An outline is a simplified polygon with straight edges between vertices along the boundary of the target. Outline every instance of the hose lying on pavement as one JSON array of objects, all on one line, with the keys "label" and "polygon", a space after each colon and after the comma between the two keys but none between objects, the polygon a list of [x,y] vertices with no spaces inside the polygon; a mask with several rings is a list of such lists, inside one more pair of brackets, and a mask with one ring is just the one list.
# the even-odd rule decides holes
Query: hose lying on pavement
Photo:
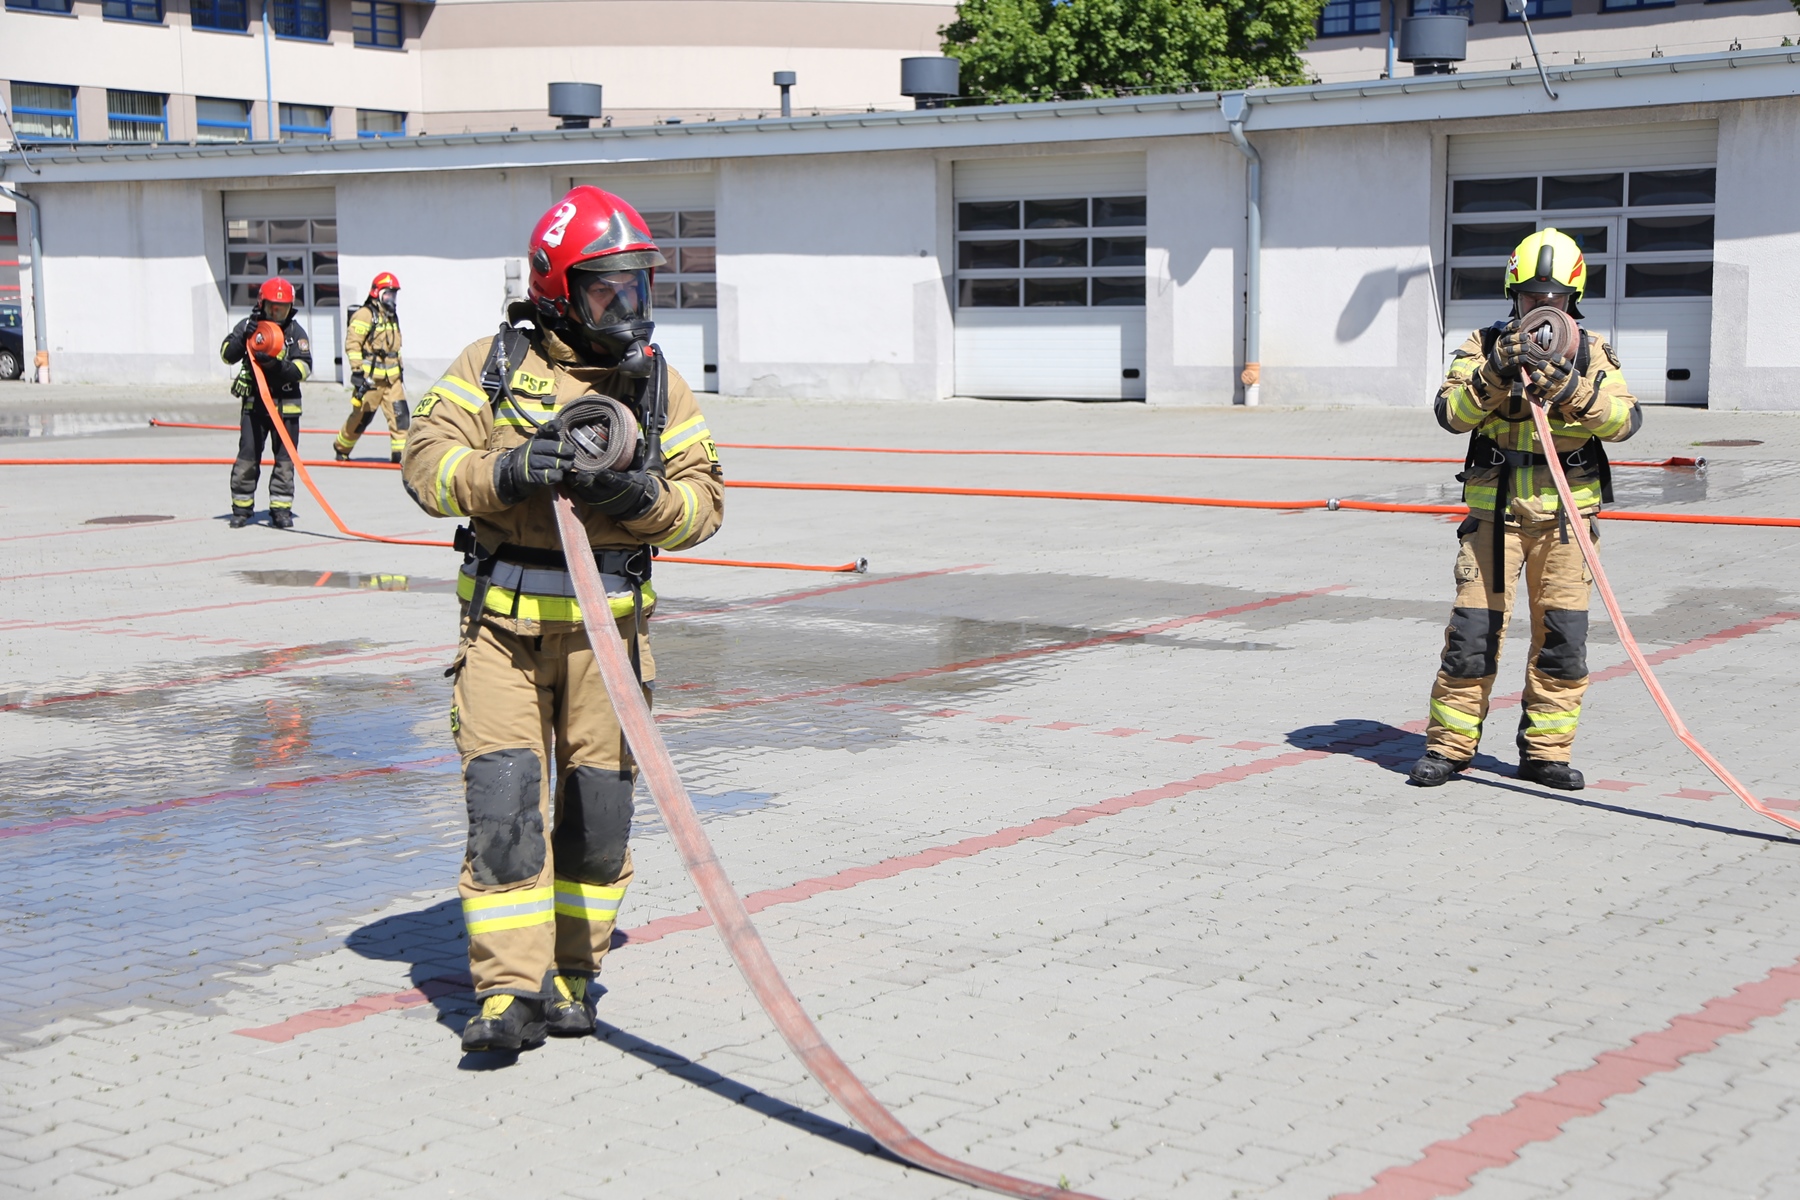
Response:
[{"label": "hose lying on pavement", "polygon": [[[1800,821],[1783,815],[1759,801],[1691,734],[1657,679],[1629,630],[1584,521],[1576,519],[1568,521],[1626,654],[1677,738],[1748,807],[1762,816],[1800,832]],[[1565,513],[1572,514],[1579,512],[1559,458],[1543,402],[1534,400],[1529,406],[1541,447]],[[1574,322],[1558,310],[1536,310],[1555,313],[1573,326]]]},{"label": "hose lying on pavement", "polygon": [[780,974],[744,904],[727,877],[699,821],[643,695],[614,621],[594,616],[610,612],[602,581],[589,551],[587,535],[568,495],[559,488],[553,500],[560,537],[588,638],[621,729],[707,913],[756,998],[791,1049],[830,1096],[885,1149],[909,1163],[947,1177],[1005,1195],[1035,1200],[1096,1200],[1064,1188],[1037,1184],[956,1160],[934,1150],[906,1128],[873,1095],[823,1037]]}]

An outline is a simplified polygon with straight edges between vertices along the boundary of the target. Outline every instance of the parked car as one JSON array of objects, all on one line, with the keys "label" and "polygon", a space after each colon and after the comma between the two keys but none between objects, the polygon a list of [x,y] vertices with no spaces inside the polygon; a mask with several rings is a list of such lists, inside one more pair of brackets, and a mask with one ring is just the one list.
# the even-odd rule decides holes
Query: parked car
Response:
[{"label": "parked car", "polygon": [[19,379],[23,372],[24,356],[21,313],[21,307],[16,304],[0,304],[0,380]]}]

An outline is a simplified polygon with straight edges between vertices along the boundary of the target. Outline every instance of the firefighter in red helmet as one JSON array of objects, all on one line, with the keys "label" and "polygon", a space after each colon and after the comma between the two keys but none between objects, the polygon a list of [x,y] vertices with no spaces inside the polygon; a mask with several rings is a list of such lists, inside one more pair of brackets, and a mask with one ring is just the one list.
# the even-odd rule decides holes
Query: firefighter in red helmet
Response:
[{"label": "firefighter in red helmet", "polygon": [[[679,550],[711,537],[723,518],[722,478],[708,426],[689,387],[652,344],[651,275],[664,261],[639,214],[616,195],[578,186],[541,218],[530,237],[529,300],[512,306],[498,334],[472,343],[420,401],[404,457],[404,486],[427,513],[468,519],[456,536],[465,556],[457,591],[464,605],[450,720],[463,762],[469,838],[459,883],[479,1011],[463,1031],[465,1050],[516,1050],[552,1035],[584,1035],[594,1028],[592,987],[633,870],[628,845],[636,772],[585,637],[551,506],[558,484],[574,497],[608,593],[609,606],[649,697],[656,672],[644,626],[656,599],[649,574],[654,549]],[[597,393],[624,402],[642,430],[636,457],[615,469],[584,470],[577,464],[577,436],[561,419],[571,402]]]},{"label": "firefighter in red helmet", "polygon": [[[295,289],[288,280],[273,277],[261,285],[255,307],[225,338],[219,353],[226,364],[241,364],[231,391],[241,402],[240,445],[231,473],[231,528],[245,527],[252,517],[264,443],[273,444],[274,464],[269,484],[270,524],[281,529],[292,528],[295,468],[265,409],[249,362],[252,354],[261,369],[291,440],[297,445],[301,410],[301,383],[312,375],[312,360],[307,332],[295,318]],[[278,356],[258,352],[249,345],[259,323],[266,321],[280,327],[284,343]]]},{"label": "firefighter in red helmet", "polygon": [[366,431],[379,410],[388,430],[391,462],[401,462],[410,420],[403,384],[404,375],[401,357],[401,333],[397,315],[397,295],[401,285],[393,273],[383,271],[373,278],[366,301],[352,312],[346,325],[345,356],[350,369],[352,409],[333,447],[338,461],[347,460],[361,435]]}]

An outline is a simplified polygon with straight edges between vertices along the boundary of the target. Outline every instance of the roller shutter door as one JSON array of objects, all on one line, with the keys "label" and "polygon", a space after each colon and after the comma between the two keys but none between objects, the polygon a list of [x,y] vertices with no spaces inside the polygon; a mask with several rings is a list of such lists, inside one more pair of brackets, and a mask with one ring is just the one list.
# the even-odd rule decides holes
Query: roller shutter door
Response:
[{"label": "roller shutter door", "polygon": [[1583,326],[1604,335],[1618,349],[1626,380],[1640,400],[1650,403],[1705,405],[1709,366],[1717,122],[1703,121],[1558,131],[1525,131],[1450,137],[1446,312],[1446,355],[1474,328],[1506,316],[1502,276],[1512,246],[1535,229],[1553,226],[1578,238],[1589,268],[1588,296],[1583,302]]},{"label": "roller shutter door", "polygon": [[715,392],[718,385],[716,239],[716,176],[710,172],[688,172],[676,174],[619,174],[573,178],[572,185],[592,184],[622,197],[644,216],[669,265],[657,270],[654,301],[655,339],[671,363],[695,391]]},{"label": "roller shutter door", "polygon": [[1142,399],[1145,395],[1145,260],[1147,212],[1145,159],[1142,154],[1077,154],[957,162],[954,167],[956,235],[955,388],[958,395],[1001,398]]},{"label": "roller shutter door", "polygon": [[227,306],[232,324],[249,315],[261,284],[272,276],[287,279],[295,288],[297,317],[310,336],[315,380],[343,382],[342,343],[344,316],[338,276],[338,246],[334,188],[224,192],[223,205],[226,230]]}]

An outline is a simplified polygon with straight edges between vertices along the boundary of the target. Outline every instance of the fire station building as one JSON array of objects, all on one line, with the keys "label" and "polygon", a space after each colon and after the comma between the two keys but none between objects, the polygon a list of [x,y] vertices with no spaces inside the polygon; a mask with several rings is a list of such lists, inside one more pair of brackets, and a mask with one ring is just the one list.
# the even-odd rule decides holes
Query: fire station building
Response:
[{"label": "fire station building", "polygon": [[[380,269],[397,272],[415,393],[523,293],[523,243],[536,218],[571,184],[593,183],[623,195],[644,213],[671,264],[657,275],[658,341],[697,389],[747,395],[926,400],[950,396],[1242,403],[1247,360],[1257,363],[1264,405],[1428,404],[1450,347],[1507,311],[1499,280],[1512,245],[1550,224],[1578,238],[1590,269],[1584,323],[1614,342],[1643,401],[1739,408],[1800,408],[1800,49],[1779,48],[1552,68],[1553,99],[1532,68],[1251,91],[1244,100],[1212,94],[575,130],[234,145],[50,146],[6,158],[0,177],[41,206],[43,296],[53,377],[62,382],[227,383],[216,347],[270,274],[294,282],[324,379],[339,355],[344,312]],[[1251,237],[1250,155],[1260,159],[1260,238]],[[1249,360],[1246,320],[1251,292],[1260,292],[1260,339]]]}]

